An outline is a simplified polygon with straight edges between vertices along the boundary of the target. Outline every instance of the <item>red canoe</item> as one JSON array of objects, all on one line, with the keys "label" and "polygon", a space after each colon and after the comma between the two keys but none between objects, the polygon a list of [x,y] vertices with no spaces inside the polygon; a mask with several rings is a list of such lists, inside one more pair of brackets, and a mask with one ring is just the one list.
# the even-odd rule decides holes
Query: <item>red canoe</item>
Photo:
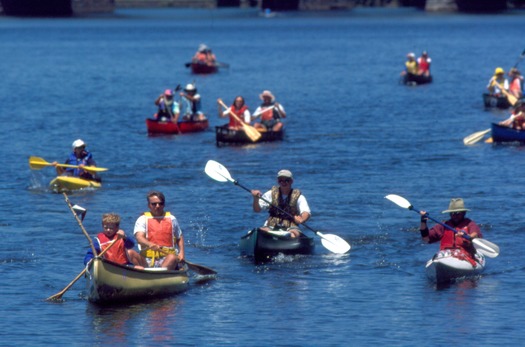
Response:
[{"label": "red canoe", "polygon": [[211,65],[205,64],[207,63],[196,62],[192,62],[191,65],[191,69],[193,74],[207,74],[216,73],[218,70],[218,66],[217,64]]},{"label": "red canoe", "polygon": [[148,133],[153,134],[174,134],[185,133],[198,132],[203,131],[207,129],[209,125],[208,120],[196,121],[184,121],[176,123],[170,122],[157,121],[153,119],[146,119],[146,122]]}]

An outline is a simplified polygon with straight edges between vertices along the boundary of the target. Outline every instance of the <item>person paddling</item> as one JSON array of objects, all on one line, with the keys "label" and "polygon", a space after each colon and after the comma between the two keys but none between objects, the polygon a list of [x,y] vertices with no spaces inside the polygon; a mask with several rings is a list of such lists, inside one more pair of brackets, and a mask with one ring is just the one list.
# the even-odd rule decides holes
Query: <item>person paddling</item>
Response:
[{"label": "person paddling", "polygon": [[448,208],[441,213],[449,213],[450,218],[443,223],[457,230],[454,232],[440,224],[436,224],[430,230],[427,225],[427,211],[420,211],[421,218],[420,231],[422,239],[428,243],[432,243],[440,241],[440,250],[449,249],[459,249],[463,256],[467,257],[471,263],[474,262],[476,251],[471,242],[466,237],[471,239],[483,237],[479,226],[472,220],[466,217],[466,212],[471,210],[466,209],[463,198],[452,198]]},{"label": "person paddling", "polygon": [[50,164],[56,168],[57,175],[70,176],[101,182],[101,178],[96,175],[96,174],[83,170],[84,166],[96,167],[96,163],[91,153],[86,150],[86,143],[81,139],[77,139],[72,143],[72,147],[73,151],[66,160],[65,163],[67,165],[74,165],[79,167],[77,168],[73,168],[58,166],[58,162],[54,161],[54,162]]},{"label": "person paddling", "polygon": [[[292,189],[293,179],[292,171],[286,170],[280,170],[277,175],[277,181],[278,185],[273,187],[262,196],[260,190],[251,190],[253,201],[252,205],[253,211],[258,213],[263,210],[269,210],[269,216],[261,230],[269,230],[270,228],[287,230],[292,238],[298,237],[301,233],[298,225],[306,222],[311,217],[311,212],[306,199],[299,189]],[[264,201],[271,201],[271,205]]]}]

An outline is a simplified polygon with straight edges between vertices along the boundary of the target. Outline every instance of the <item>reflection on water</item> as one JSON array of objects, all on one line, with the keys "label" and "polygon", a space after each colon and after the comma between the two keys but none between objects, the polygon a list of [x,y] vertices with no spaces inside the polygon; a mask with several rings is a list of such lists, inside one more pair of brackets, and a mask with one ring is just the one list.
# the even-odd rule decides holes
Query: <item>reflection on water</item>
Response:
[{"label": "reflection on water", "polygon": [[[89,304],[87,309],[87,313],[92,320],[93,335],[101,342],[108,345],[127,345],[132,344],[142,337],[147,336],[149,340],[157,343],[168,344],[175,343],[176,339],[176,329],[172,329],[177,323],[177,312],[179,308],[184,305],[184,300],[180,296],[131,305],[125,304],[107,307],[100,307],[95,305]],[[129,334],[130,329],[137,332],[133,334]]]}]

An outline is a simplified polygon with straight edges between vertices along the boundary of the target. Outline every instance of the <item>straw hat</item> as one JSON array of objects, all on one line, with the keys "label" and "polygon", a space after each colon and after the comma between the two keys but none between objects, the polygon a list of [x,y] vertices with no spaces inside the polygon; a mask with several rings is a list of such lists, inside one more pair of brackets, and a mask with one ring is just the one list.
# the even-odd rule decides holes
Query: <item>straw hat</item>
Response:
[{"label": "straw hat", "polygon": [[465,208],[464,202],[462,198],[452,198],[450,202],[449,207],[447,210],[442,211],[442,213],[446,213],[461,212],[470,211],[470,209]]},{"label": "straw hat", "polygon": [[275,100],[275,96],[268,90],[266,90],[261,93],[263,94],[260,94],[260,99],[263,100],[264,100],[265,95],[266,96],[271,98],[271,102],[274,102]]},{"label": "straw hat", "polygon": [[503,69],[504,68],[499,67],[498,66],[495,70],[494,74],[496,75],[500,74],[504,74],[505,73]]}]

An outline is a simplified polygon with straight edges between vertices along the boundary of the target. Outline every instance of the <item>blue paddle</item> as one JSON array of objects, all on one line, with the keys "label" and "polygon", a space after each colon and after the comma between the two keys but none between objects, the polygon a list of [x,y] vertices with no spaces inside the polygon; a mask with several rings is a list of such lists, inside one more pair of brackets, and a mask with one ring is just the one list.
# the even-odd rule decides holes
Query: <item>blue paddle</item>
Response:
[{"label": "blue paddle", "polygon": [[[321,237],[321,242],[324,247],[330,251],[337,254],[343,254],[348,252],[351,248],[350,244],[340,237],[333,234],[325,234],[315,230],[304,223],[300,224],[314,232],[317,236]],[[206,165],[205,172],[210,178],[220,182],[230,182],[251,193],[251,190],[241,185],[238,181],[233,179],[227,169],[221,164],[213,160],[209,160]],[[292,217],[292,215],[276,206],[261,197],[259,198],[280,211]]]},{"label": "blue paddle", "polygon": [[[484,239],[478,238],[473,239],[468,235],[464,234],[463,237],[468,240],[472,242],[477,251],[491,258],[494,258],[498,256],[500,251],[498,246],[491,242]],[[391,194],[384,197],[391,201],[400,207],[410,210],[412,210],[421,215],[421,212],[412,206],[410,202],[404,198],[398,195]],[[433,218],[428,213],[424,216],[448,229],[457,234],[457,230],[448,225],[437,220]]]}]

